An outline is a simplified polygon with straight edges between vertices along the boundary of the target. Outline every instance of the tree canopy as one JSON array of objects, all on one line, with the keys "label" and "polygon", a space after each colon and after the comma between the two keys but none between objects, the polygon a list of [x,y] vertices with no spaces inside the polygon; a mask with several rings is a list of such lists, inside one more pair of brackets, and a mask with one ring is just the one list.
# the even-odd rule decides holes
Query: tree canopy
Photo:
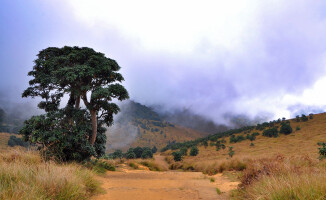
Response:
[{"label": "tree canopy", "polygon": [[[28,82],[30,86],[22,94],[23,97],[41,97],[42,101],[37,106],[46,111],[46,115],[36,116],[27,121],[21,132],[28,141],[41,144],[48,152],[53,148],[52,152],[57,151],[54,156],[58,157],[57,152],[66,159],[76,159],[81,160],[93,155],[98,156],[103,153],[106,140],[103,125],[111,126],[113,122],[113,115],[119,113],[119,108],[116,104],[111,102],[113,99],[122,100],[129,98],[127,90],[120,84],[125,78],[119,73],[120,67],[115,60],[106,57],[103,53],[97,52],[90,48],[86,47],[70,47],[66,46],[62,48],[50,47],[39,52],[32,71],[27,74],[34,78]],[[65,96],[69,97],[67,104],[63,107],[60,103]],[[70,151],[73,156],[67,156],[66,151]],[[83,109],[81,105],[81,99],[85,106]],[[79,152],[75,156],[74,152]]]}]

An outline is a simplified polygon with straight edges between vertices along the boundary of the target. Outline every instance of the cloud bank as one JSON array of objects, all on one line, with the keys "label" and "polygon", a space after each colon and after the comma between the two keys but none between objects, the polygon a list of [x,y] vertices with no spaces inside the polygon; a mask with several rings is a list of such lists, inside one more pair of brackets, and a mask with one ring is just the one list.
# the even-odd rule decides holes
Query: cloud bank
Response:
[{"label": "cloud bank", "polygon": [[[317,110],[325,112],[324,104],[326,97],[323,87],[326,82],[326,39],[326,4],[323,0],[310,1],[306,0],[226,1],[149,1],[145,0],[135,1],[74,0],[41,2],[36,0],[31,3],[6,1],[1,24],[9,27],[3,33],[1,51],[1,69],[6,75],[1,74],[1,85],[14,87],[18,91],[22,90],[27,84],[26,72],[31,69],[33,60],[38,51],[49,46],[62,46],[67,45],[88,46],[105,53],[109,57],[116,59],[122,68],[122,72],[126,79],[125,84],[132,99],[146,105],[154,106],[158,111],[171,112],[177,109],[186,109],[220,123],[226,123],[225,114],[244,114],[252,117],[268,114],[271,118],[288,117],[295,115],[294,107],[299,106],[301,110],[312,112]],[[14,92],[12,98],[18,98],[18,92]]]}]

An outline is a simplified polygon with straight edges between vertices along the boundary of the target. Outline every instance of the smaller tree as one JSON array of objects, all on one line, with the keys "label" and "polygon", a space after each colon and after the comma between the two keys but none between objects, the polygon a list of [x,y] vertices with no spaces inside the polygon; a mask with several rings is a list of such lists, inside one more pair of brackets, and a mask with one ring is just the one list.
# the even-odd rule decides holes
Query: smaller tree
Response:
[{"label": "smaller tree", "polygon": [[228,154],[231,159],[235,153],[235,151],[234,151],[232,146],[230,146],[229,149],[229,153]]},{"label": "smaller tree", "polygon": [[123,156],[123,154],[121,150],[116,150],[112,155],[112,157],[113,159],[120,158],[120,160]]},{"label": "smaller tree", "polygon": [[149,158],[153,158],[153,154],[151,149],[148,147],[144,147],[143,150],[141,157],[143,159]]},{"label": "smaller tree", "polygon": [[301,119],[303,122],[308,121],[308,117],[306,115],[302,114]]},{"label": "smaller tree", "polygon": [[326,158],[326,143],[318,143],[319,146],[323,146],[317,149],[319,149],[319,156],[320,154],[319,159],[321,160],[325,158]]},{"label": "smaller tree", "polygon": [[190,151],[190,156],[197,156],[199,152],[198,148],[196,147],[198,146],[193,146]]},{"label": "smaller tree", "polygon": [[187,154],[188,151],[188,148],[184,147],[183,146],[180,150],[181,155],[183,156],[187,156],[188,152]]},{"label": "smaller tree", "polygon": [[157,151],[157,147],[155,145],[152,149],[152,153],[155,154]]},{"label": "smaller tree", "polygon": [[180,151],[177,151],[172,153],[174,160],[175,161],[177,162],[182,160],[182,155]]},{"label": "smaller tree", "polygon": [[290,134],[290,132],[291,134],[293,130],[292,129],[292,128],[289,123],[286,123],[282,124],[282,125],[280,129],[280,133],[282,133],[286,135]]},{"label": "smaller tree", "polygon": [[143,152],[143,148],[142,148],[138,146],[138,148],[137,146],[134,150],[135,155],[136,153],[136,158],[141,158],[141,156]]}]

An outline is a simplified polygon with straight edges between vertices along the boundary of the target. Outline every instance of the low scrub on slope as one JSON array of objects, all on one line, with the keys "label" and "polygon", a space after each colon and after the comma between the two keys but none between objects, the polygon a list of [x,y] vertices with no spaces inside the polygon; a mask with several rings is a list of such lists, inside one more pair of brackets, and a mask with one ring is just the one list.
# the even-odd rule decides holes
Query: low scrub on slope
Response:
[{"label": "low scrub on slope", "polygon": [[12,149],[5,152],[0,152],[0,199],[6,200],[11,199],[58,199],[87,199],[92,195],[99,191],[99,183],[94,178],[93,172],[77,164],[57,164],[53,162],[46,162],[42,161],[38,153],[30,151],[25,151],[17,149]]}]

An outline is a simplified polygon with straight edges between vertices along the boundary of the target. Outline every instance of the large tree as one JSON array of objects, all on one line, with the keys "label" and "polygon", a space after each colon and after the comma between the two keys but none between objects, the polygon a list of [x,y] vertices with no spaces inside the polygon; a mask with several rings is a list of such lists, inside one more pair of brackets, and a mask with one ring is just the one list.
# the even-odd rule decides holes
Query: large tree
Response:
[{"label": "large tree", "polygon": [[[34,78],[29,82],[30,86],[23,93],[22,97],[40,97],[43,99],[38,105],[39,108],[44,109],[47,113],[47,118],[60,118],[60,123],[65,125],[59,128],[64,129],[71,130],[72,127],[78,126],[80,118],[75,116],[78,113],[91,123],[91,134],[84,134],[93,147],[97,138],[98,132],[105,123],[109,127],[113,122],[113,114],[118,113],[119,107],[111,101],[116,98],[121,101],[128,98],[128,92],[120,83],[124,80],[122,75],[118,72],[120,68],[116,61],[106,57],[103,53],[97,52],[90,48],[70,47],[66,47],[60,48],[50,47],[39,52],[32,71],[27,74]],[[60,103],[64,96],[68,96],[69,99],[64,109],[60,109]],[[31,135],[34,125],[30,125],[28,131],[23,134],[31,139]],[[87,109],[82,113],[76,111],[81,111],[81,99]],[[53,113],[61,113],[59,116]]]}]

